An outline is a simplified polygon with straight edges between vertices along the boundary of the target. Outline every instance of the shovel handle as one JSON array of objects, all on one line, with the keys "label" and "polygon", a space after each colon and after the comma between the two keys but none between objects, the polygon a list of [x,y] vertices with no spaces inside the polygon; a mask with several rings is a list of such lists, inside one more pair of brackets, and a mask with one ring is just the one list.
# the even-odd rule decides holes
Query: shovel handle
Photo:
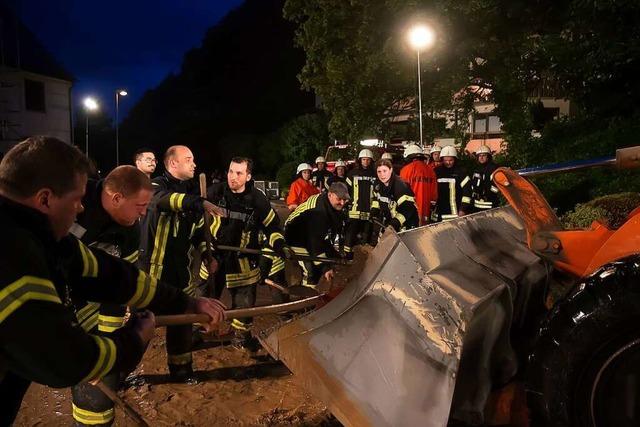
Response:
[{"label": "shovel handle", "polygon": [[111,400],[117,405],[121,407],[125,412],[138,426],[145,427],[149,427],[149,424],[123,399],[113,390],[101,381],[99,380],[92,384],[96,387]]},{"label": "shovel handle", "polygon": [[[298,310],[314,306],[323,301],[324,294],[311,297],[288,303],[248,308],[228,310],[225,311],[225,319],[231,319],[281,313]],[[155,316],[156,327],[184,325],[199,323],[201,324],[210,322],[210,317],[205,314],[181,314],[177,315]]]}]

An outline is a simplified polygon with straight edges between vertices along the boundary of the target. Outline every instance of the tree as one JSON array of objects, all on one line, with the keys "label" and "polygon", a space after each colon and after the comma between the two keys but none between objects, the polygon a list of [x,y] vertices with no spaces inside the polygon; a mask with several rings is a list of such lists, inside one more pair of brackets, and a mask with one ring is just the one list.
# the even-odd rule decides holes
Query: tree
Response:
[{"label": "tree", "polygon": [[[536,1],[522,0],[439,0],[425,1],[373,0],[287,0],[284,11],[286,17],[297,24],[296,39],[307,55],[307,60],[299,76],[303,86],[317,92],[329,117],[332,133],[356,139],[372,129],[384,135],[385,120],[393,105],[404,105],[414,94],[414,61],[404,41],[404,34],[414,17],[428,17],[437,28],[438,46],[427,54],[423,64],[424,111],[447,109],[466,113],[477,98],[496,102],[508,145],[508,162],[516,167],[612,154],[612,148],[635,144],[633,140],[619,137],[634,134],[640,115],[640,80],[636,77],[640,69],[640,3],[633,1],[600,2],[593,0]],[[574,107],[574,117],[560,122],[541,120],[535,97],[544,90],[569,99]],[[594,173],[581,180],[577,177],[555,180],[555,187],[576,195],[578,187],[592,195],[604,189],[607,181],[596,181]],[[542,138],[531,137],[534,128],[541,128]]]}]

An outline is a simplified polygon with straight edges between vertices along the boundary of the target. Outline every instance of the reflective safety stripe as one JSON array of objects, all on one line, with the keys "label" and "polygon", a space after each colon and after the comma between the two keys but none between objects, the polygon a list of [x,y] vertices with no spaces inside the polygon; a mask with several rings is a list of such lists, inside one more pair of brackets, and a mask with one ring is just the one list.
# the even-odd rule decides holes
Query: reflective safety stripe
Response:
[{"label": "reflective safety stripe", "polygon": [[491,191],[495,193],[499,193],[499,189],[496,187],[492,185],[490,189]]},{"label": "reflective safety stripe", "polygon": [[99,309],[100,305],[99,303],[93,303],[91,302],[84,306],[80,309],[76,311],[76,317],[78,321],[78,322],[82,323],[84,321],[91,315]]},{"label": "reflective safety stripe", "polygon": [[252,233],[243,231],[241,235],[240,243],[239,247],[242,248],[246,248],[249,242],[251,234]]},{"label": "reflective safety stripe", "polygon": [[403,227],[406,220],[405,216],[400,213],[396,212],[395,216],[393,217],[399,221],[401,227]]},{"label": "reflective safety stripe", "polygon": [[185,195],[184,193],[172,193],[170,197],[169,202],[170,208],[174,211],[181,211],[183,207],[184,206],[182,206]]},{"label": "reflective safety stripe", "polygon": [[391,202],[391,199],[388,197],[382,196],[378,196],[378,201],[383,203],[387,203],[387,204]]},{"label": "reflective safety stripe", "polygon": [[151,255],[151,259],[150,274],[157,279],[161,277],[163,267],[162,265],[164,258],[167,241],[170,229],[170,216],[165,213],[161,213],[156,230],[156,232],[153,251]]},{"label": "reflective safety stripe", "polygon": [[386,201],[382,200],[383,199],[389,200],[390,199],[386,198],[379,197],[378,199],[374,199],[371,204],[371,208],[374,209],[379,209],[380,207],[380,202],[387,203]]},{"label": "reflective safety stripe", "polygon": [[345,253],[350,253],[352,252],[352,248],[348,246],[345,245],[343,248]]},{"label": "reflective safety stripe", "polygon": [[260,280],[261,276],[259,267],[246,272],[231,274],[226,274],[225,278],[226,280],[226,286],[229,288],[252,285],[257,284]]},{"label": "reflective safety stripe", "polygon": [[184,365],[191,364],[192,362],[192,355],[191,351],[186,353],[178,354],[168,354],[167,357],[168,364],[173,365]]},{"label": "reflective safety stripe", "polygon": [[415,203],[415,198],[412,196],[406,195],[404,195],[400,197],[397,202],[397,205],[401,205],[403,202],[407,201],[413,203]]},{"label": "reflective safety stripe", "polygon": [[275,217],[275,211],[272,209],[271,208],[268,214],[263,221],[263,225],[266,227],[268,227],[271,223]]},{"label": "reflective safety stripe", "polygon": [[471,203],[471,198],[467,196],[463,196],[461,200],[462,203],[467,203],[467,204]]},{"label": "reflective safety stripe", "polygon": [[138,260],[139,252],[137,249],[136,251],[135,251],[129,255],[123,258],[126,262],[127,261],[131,263],[135,263]]},{"label": "reflective safety stripe", "polygon": [[269,245],[272,247],[274,247],[275,243],[278,239],[280,239],[284,240],[284,236],[280,233],[279,232],[275,232],[271,234],[269,238]]},{"label": "reflective safety stripe", "polygon": [[149,305],[155,295],[157,286],[157,280],[156,278],[141,271],[139,271],[136,286],[136,290],[132,298],[128,301],[126,305],[139,308],[143,308]]},{"label": "reflective safety stripe", "polygon": [[317,194],[310,197],[303,203],[296,208],[288,217],[285,222],[285,226],[291,222],[297,217],[304,212],[308,210],[312,209],[316,207],[318,198],[321,195]]},{"label": "reflective safety stripe", "polygon": [[493,203],[492,202],[488,202],[481,200],[476,200],[474,201],[474,205],[476,208],[483,209],[490,209],[493,207]]},{"label": "reflective safety stripe", "polygon": [[61,301],[56,291],[54,284],[49,280],[33,276],[24,276],[0,290],[0,323],[2,323],[5,319],[29,300],[33,300],[46,301],[61,304]]},{"label": "reflective safety stripe", "polygon": [[309,255],[309,253],[307,249],[303,247],[291,246],[291,248],[294,252],[295,253],[299,255]]},{"label": "reflective safety stripe", "polygon": [[209,275],[208,269],[207,268],[204,263],[201,263],[199,273],[199,277],[205,280],[208,279]]},{"label": "reflective safety stripe", "polygon": [[95,365],[91,371],[81,382],[85,382],[100,378],[101,378],[111,371],[116,361],[116,347],[114,343],[111,339],[94,335],[91,335],[98,347],[98,357]]},{"label": "reflective safety stripe", "polygon": [[[319,258],[327,258],[326,254],[325,253],[321,253],[316,256]],[[320,265],[323,263],[320,261],[313,261],[313,264],[316,265]]]},{"label": "reflective safety stripe", "polygon": [[470,180],[470,179],[467,175],[460,184],[461,189],[462,188],[466,186],[466,185]]},{"label": "reflective safety stripe", "polygon": [[196,284],[191,284],[184,288],[183,291],[187,296],[195,297],[196,291],[198,287],[198,285]]},{"label": "reflective safety stripe", "polygon": [[218,236],[217,235],[217,233],[221,225],[221,217],[215,215],[212,220],[211,227],[210,226],[211,234],[214,237]]},{"label": "reflective safety stripe", "polygon": [[349,218],[352,219],[369,220],[370,216],[370,212],[349,211]]},{"label": "reflective safety stripe", "polygon": [[442,217],[443,220],[454,219],[454,218],[458,218],[458,215],[456,214],[443,214]]},{"label": "reflective safety stripe", "polygon": [[90,332],[92,330],[98,325],[99,321],[99,313],[97,309],[96,310],[87,314],[83,319],[84,320],[79,320],[80,327],[86,332]]},{"label": "reflective safety stripe", "polygon": [[95,412],[83,409],[78,407],[72,402],[72,408],[73,416],[74,420],[81,424],[88,425],[95,425],[111,423],[114,418],[114,408],[112,408],[102,412]]},{"label": "reflective safety stripe", "polygon": [[250,215],[246,214],[246,213],[227,210],[226,213],[227,218],[236,220],[244,222],[247,221],[250,216]]},{"label": "reflective safety stripe", "polygon": [[283,270],[285,267],[285,263],[283,259],[278,257],[272,257],[275,258],[272,263],[271,268],[269,272],[269,276],[272,276]]},{"label": "reflective safety stripe", "polygon": [[122,327],[124,321],[124,317],[116,316],[109,316],[100,314],[98,317],[98,330],[102,332],[112,332]]},{"label": "reflective safety stripe", "polygon": [[251,324],[249,323],[245,323],[237,319],[233,319],[231,325],[233,328],[242,331],[249,331],[250,329]]},{"label": "reflective safety stripe", "polygon": [[80,240],[77,240],[80,250],[82,256],[83,264],[83,268],[82,277],[89,277],[96,278],[98,275],[98,264],[97,260],[95,256],[88,247],[83,244]]},{"label": "reflective safety stripe", "polygon": [[[447,183],[449,187],[449,201],[450,207],[452,214],[451,215],[456,214],[454,217],[457,217],[457,212],[458,212],[456,198],[456,182],[455,178],[439,178],[437,183]],[[443,220],[447,215],[443,214],[442,216]]]}]

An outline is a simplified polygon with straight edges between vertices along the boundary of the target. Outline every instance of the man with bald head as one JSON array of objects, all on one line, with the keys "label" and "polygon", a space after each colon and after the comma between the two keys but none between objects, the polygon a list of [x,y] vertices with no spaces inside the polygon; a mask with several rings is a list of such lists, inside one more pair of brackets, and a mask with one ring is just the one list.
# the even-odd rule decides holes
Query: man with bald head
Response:
[{"label": "man with bald head", "polygon": [[[196,165],[193,154],[187,146],[176,145],[168,148],[164,156],[165,173],[152,180],[154,194],[143,223],[139,256],[140,267],[156,278],[188,292],[187,287],[190,279],[189,260],[188,254],[195,240],[194,233],[202,226],[201,222],[203,211],[215,213],[216,206],[200,197],[197,184],[193,179]],[[168,326],[166,332],[167,358],[170,376],[173,381],[194,383],[191,349],[192,343],[192,330],[190,326]]]}]

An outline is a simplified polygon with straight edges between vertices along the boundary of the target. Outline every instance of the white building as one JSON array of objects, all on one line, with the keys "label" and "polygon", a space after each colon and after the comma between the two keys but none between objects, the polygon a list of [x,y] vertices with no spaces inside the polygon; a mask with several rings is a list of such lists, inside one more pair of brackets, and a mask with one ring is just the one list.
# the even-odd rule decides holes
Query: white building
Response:
[{"label": "white building", "polygon": [[74,78],[62,68],[35,37],[19,20],[13,13],[4,6],[0,6],[0,152],[3,153],[18,142],[32,135],[47,135],[56,137],[68,143],[72,142],[71,91]]}]

